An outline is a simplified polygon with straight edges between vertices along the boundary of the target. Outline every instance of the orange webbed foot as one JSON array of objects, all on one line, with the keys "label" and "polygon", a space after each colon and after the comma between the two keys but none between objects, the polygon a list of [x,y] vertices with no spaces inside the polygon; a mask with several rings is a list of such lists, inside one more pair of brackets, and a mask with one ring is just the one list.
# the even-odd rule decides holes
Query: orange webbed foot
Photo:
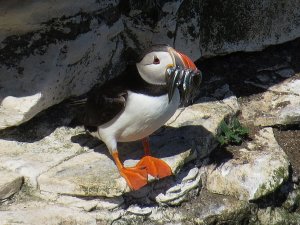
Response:
[{"label": "orange webbed foot", "polygon": [[125,179],[129,187],[133,190],[137,190],[146,185],[148,180],[148,175],[146,170],[145,169],[141,169],[137,167],[132,167],[128,168],[124,167],[120,169],[120,173]]},{"label": "orange webbed foot", "polygon": [[148,173],[149,174],[154,177],[157,178],[162,178],[173,175],[172,174],[172,171],[168,164],[166,163],[162,160],[151,156],[144,156],[138,163],[136,166],[136,167],[141,168],[145,167]]},{"label": "orange webbed foot", "polygon": [[127,167],[129,168],[124,167],[119,158],[118,152],[116,151],[115,150],[112,154],[113,158],[120,173],[124,178],[126,181],[129,187],[133,190],[137,190],[146,185],[148,180],[148,176],[147,171],[145,168],[134,166],[136,167]]}]

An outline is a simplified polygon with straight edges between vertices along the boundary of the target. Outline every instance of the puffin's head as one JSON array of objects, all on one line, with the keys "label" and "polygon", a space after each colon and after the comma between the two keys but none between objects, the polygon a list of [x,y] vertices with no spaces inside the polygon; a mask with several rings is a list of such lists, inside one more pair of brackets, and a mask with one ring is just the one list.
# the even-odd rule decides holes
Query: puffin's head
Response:
[{"label": "puffin's head", "polygon": [[[200,72],[190,58],[182,53],[167,45],[154,45],[145,53],[140,61],[136,65],[139,73],[143,79],[147,82],[151,84],[160,85],[167,85],[169,90],[169,101],[172,99],[175,87],[177,86],[173,84],[178,81],[178,75],[177,77],[167,72],[171,68],[182,68],[182,75],[181,77],[183,80],[184,72],[189,71],[195,74],[199,73],[199,77],[191,78],[198,82],[196,85],[200,85],[201,77]],[[170,75],[172,76],[170,82]],[[190,82],[193,83],[193,81]]]}]

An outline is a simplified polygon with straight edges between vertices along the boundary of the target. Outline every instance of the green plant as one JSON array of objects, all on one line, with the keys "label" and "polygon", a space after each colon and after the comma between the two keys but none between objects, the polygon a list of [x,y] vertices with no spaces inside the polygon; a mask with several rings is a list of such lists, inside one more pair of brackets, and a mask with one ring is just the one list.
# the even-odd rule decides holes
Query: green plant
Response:
[{"label": "green plant", "polygon": [[217,138],[221,146],[224,146],[229,144],[236,145],[240,145],[245,138],[247,138],[249,133],[249,129],[243,126],[235,116],[232,120],[227,123],[223,120],[222,121],[219,128],[219,133],[217,137]]}]

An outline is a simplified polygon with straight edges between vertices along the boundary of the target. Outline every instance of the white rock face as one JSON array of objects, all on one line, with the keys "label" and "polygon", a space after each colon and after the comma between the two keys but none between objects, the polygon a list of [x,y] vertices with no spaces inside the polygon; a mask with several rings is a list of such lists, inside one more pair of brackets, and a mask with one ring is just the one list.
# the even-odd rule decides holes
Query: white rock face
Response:
[{"label": "white rock face", "polygon": [[120,175],[114,163],[107,154],[93,152],[81,154],[61,164],[39,177],[38,181],[40,190],[46,192],[82,196],[106,196],[111,197],[120,195],[129,190],[124,179]]},{"label": "white rock face", "polygon": [[0,225],[13,224],[36,225],[45,224],[49,225],[60,224],[67,224],[90,225],[96,225],[96,218],[81,211],[68,208],[57,205],[49,204],[41,202],[26,202],[26,204],[18,204],[10,207],[5,211],[0,211]]},{"label": "white rock face", "polygon": [[267,0],[240,1],[237,5],[235,1],[223,1],[219,3],[204,0],[194,1],[131,1],[127,2],[111,0],[107,1],[73,1],[69,0],[40,2],[32,0],[24,2],[19,0],[12,2],[5,2],[1,3],[0,26],[0,129],[18,125],[33,118],[39,112],[71,96],[76,96],[86,93],[94,84],[102,82],[119,74],[125,68],[125,60],[132,55],[127,49],[131,48],[139,52],[148,45],[165,43],[171,45],[196,60],[203,56],[210,56],[224,54],[237,51],[252,51],[261,49],[267,46],[284,42],[300,36],[299,13],[297,1]]},{"label": "white rock face", "polygon": [[2,169],[0,169],[0,201],[5,199],[11,196],[20,190],[21,186],[23,182],[23,177],[16,173]]},{"label": "white rock face", "polygon": [[[269,88],[263,85],[257,84],[253,84],[268,89],[260,97],[243,104],[241,105],[243,119],[247,121],[253,121],[254,125],[259,126],[285,125],[296,124],[300,122],[300,74],[296,74],[296,75],[290,78],[279,84],[269,87]],[[262,101],[265,104],[261,104]]]},{"label": "white rock face", "polygon": [[180,183],[173,186],[169,189],[167,190],[165,194],[162,193],[157,196],[155,200],[161,205],[179,205],[184,201],[185,201],[189,192],[194,189],[198,189],[202,186],[200,181],[201,175],[198,168],[192,168],[188,173],[181,181]]},{"label": "white rock face", "polygon": [[71,137],[78,130],[72,129],[62,128],[58,128],[50,135],[40,140],[32,143],[20,142],[10,140],[0,139],[0,162],[1,166],[8,170],[13,171],[25,177],[29,185],[33,187],[37,187],[37,177],[41,174],[47,171],[51,168],[72,157],[81,152],[86,150],[79,145],[79,144],[71,142]]},{"label": "white rock face", "polygon": [[134,204],[126,209],[104,210],[98,210],[87,212],[77,208],[64,206],[52,202],[38,201],[27,201],[0,207],[0,225],[15,224],[34,225],[47,224],[45,225],[68,224],[88,225],[101,224],[141,224],[145,223],[150,224],[184,224],[188,223],[201,224],[206,224],[213,219],[215,220],[230,221],[234,220],[240,223],[250,212],[250,208],[248,203],[229,197],[211,194],[203,191],[201,197],[198,201],[192,203],[188,203],[189,210],[178,207],[141,207]]},{"label": "white rock face", "polygon": [[[82,127],[70,128],[59,125],[59,121],[53,121],[53,113],[49,112],[36,121],[36,126],[33,121],[28,125],[14,130],[7,132],[0,141],[0,163],[5,169],[13,171],[25,177],[25,182],[38,192],[34,194],[44,199],[48,199],[64,205],[80,208],[86,211],[96,208],[113,208],[123,203],[114,196],[120,196],[130,191],[124,179],[120,174],[105,145],[86,135]],[[237,113],[238,107],[236,98],[232,98],[222,101],[218,101],[198,103],[183,109],[179,109],[163,128],[159,130],[150,137],[150,142],[153,156],[163,159],[172,168],[173,174],[177,175],[185,164],[193,159],[206,157],[217,144],[215,136],[217,134],[219,125],[224,118],[231,117]],[[181,174],[172,181],[167,181],[168,190],[166,194],[156,198],[159,203],[167,205],[177,205],[186,199],[190,191],[200,187],[200,175],[195,167],[183,175]],[[119,150],[120,157],[125,166],[134,166],[143,156],[142,145],[139,141],[135,143],[119,143]],[[94,201],[77,200],[66,196],[97,197]],[[60,118],[62,124],[69,123],[70,118]],[[159,190],[160,180],[153,185]],[[153,178],[149,177],[149,182],[154,182]],[[102,197],[110,197],[109,202]]]},{"label": "white rock face", "polygon": [[205,185],[208,190],[214,193],[236,196],[239,200],[254,200],[273,192],[275,190],[289,177],[289,162],[287,156],[275,140],[273,133],[272,128],[263,128],[252,142],[248,143],[246,148],[239,149],[234,158],[222,163],[220,166],[212,165],[200,168],[207,174]]}]

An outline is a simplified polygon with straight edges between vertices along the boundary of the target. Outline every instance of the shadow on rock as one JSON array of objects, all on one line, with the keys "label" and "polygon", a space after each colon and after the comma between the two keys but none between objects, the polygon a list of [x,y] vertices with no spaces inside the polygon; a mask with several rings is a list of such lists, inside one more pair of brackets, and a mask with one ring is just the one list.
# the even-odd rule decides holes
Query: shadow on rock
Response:
[{"label": "shadow on rock", "polygon": [[4,129],[5,130],[0,130],[0,139],[29,143],[37,142],[53,133],[56,129],[63,126],[68,127],[72,120],[73,116],[73,112],[63,103],[56,105],[45,110],[41,112],[36,116],[30,120],[16,127],[12,127]]},{"label": "shadow on rock", "polygon": [[[192,180],[200,179],[195,172],[195,176],[190,174],[191,169],[195,168],[195,162],[191,162],[199,156],[199,151],[203,150],[207,155],[211,152],[216,141],[213,135],[202,126],[192,125],[188,125],[177,128],[165,126],[150,136],[151,151],[153,156],[162,159],[167,162],[174,172],[174,176],[167,177],[156,181],[152,180],[149,184],[137,191],[131,191],[124,196],[128,205],[135,203],[141,205],[150,205],[155,204],[156,200],[155,199],[159,194],[166,195],[165,199],[176,198],[180,199],[185,198],[187,186],[194,186],[190,189],[196,189],[199,185],[199,180],[193,183]],[[144,155],[143,145],[139,140],[135,142],[125,143],[118,143],[118,149],[120,158],[126,167],[134,166]],[[71,138],[72,141],[80,144],[81,146],[90,148],[99,153],[104,154],[112,160],[112,158],[104,143],[100,144],[99,140],[87,135],[80,134]],[[179,188],[174,194],[173,192],[174,186]],[[187,176],[193,177],[186,179]]]},{"label": "shadow on rock", "polygon": [[216,149],[210,154],[209,161],[208,165],[209,164],[215,165],[217,167],[225,163],[234,157],[233,153],[229,151],[226,148],[220,147]]},{"label": "shadow on rock", "polygon": [[219,88],[225,84],[229,85],[231,90],[239,97],[248,96],[264,92],[268,88],[283,81],[293,75],[300,72],[300,44],[300,37],[299,39],[275,46],[271,46],[262,51],[256,52],[239,52],[224,56],[219,56],[211,58],[205,58],[198,60],[196,64],[201,70],[203,74],[203,79],[201,92],[201,96],[209,96]]},{"label": "shadow on rock", "polygon": [[[185,152],[190,149],[197,152],[201,151],[209,154],[211,150],[210,147],[215,146],[216,140],[213,134],[207,130],[203,126],[197,125],[188,125],[176,128],[168,126],[164,126],[156,132],[150,136],[150,144],[152,155],[156,157],[161,158],[171,157]],[[138,160],[144,156],[144,152],[143,147],[141,141],[135,141],[137,142],[118,143],[118,149],[121,160],[131,159],[134,160]],[[96,138],[93,137],[87,134],[79,134],[71,138],[72,142],[78,143],[83,147],[87,147],[94,150],[96,152],[103,153],[109,156],[109,153],[104,144]]]}]

